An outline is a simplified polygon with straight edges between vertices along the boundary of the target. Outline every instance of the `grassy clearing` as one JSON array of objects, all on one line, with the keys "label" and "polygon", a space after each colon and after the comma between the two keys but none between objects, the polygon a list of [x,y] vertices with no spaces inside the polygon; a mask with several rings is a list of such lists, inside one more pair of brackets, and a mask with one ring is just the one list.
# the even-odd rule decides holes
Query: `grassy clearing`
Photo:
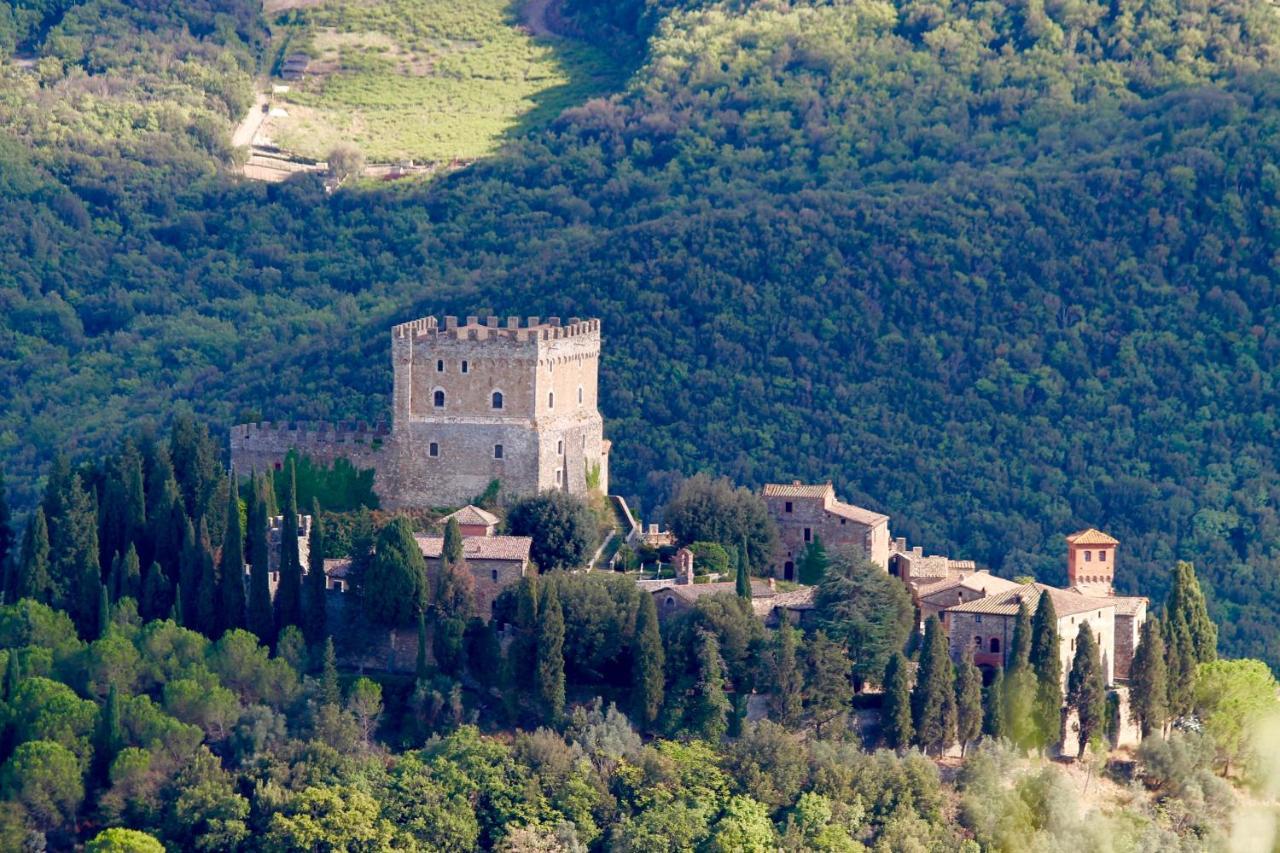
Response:
[{"label": "grassy clearing", "polygon": [[370,161],[471,159],[491,154],[505,137],[543,122],[567,106],[618,86],[620,71],[603,50],[571,39],[538,39],[519,26],[518,4],[507,0],[390,0],[383,2],[328,0],[317,5],[283,12],[275,22],[277,41],[286,52],[305,51],[312,57],[311,73],[280,98],[289,116],[270,118],[263,130],[278,144],[303,155],[322,157],[338,142],[353,142]]}]

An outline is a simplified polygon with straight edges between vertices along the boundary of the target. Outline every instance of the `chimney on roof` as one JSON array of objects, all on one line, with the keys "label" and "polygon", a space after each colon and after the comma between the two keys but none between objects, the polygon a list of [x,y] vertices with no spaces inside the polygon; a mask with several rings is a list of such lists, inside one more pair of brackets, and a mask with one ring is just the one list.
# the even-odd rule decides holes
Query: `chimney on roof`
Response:
[{"label": "chimney on roof", "polygon": [[793,481],[793,485],[796,486],[800,486],[802,481],[798,479],[794,479]]}]

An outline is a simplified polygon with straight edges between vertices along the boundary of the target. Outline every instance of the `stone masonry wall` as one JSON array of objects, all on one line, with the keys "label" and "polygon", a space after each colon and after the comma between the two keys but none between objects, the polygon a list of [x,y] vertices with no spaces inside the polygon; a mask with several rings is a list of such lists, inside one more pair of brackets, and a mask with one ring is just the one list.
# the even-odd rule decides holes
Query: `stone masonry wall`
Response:
[{"label": "stone masonry wall", "polygon": [[[864,549],[871,557],[874,545],[869,526],[827,512],[821,498],[766,496],[766,505],[779,530],[779,543],[774,555],[772,569],[775,576],[786,579],[793,579],[807,544],[804,535],[805,527],[809,529],[812,537],[820,539],[824,547],[828,550],[851,546]],[[885,561],[882,565],[887,568],[888,533],[885,529],[882,543]],[[792,577],[787,577],[785,566],[789,561],[793,566]],[[792,504],[792,512],[786,512],[786,503]]]},{"label": "stone masonry wall", "polygon": [[274,470],[282,465],[289,450],[296,449],[316,461],[331,465],[337,458],[346,458],[358,469],[378,469],[381,462],[386,458],[390,433],[385,426],[371,427],[364,424],[343,427],[320,423],[264,422],[232,426],[230,436],[231,465],[241,475]]}]

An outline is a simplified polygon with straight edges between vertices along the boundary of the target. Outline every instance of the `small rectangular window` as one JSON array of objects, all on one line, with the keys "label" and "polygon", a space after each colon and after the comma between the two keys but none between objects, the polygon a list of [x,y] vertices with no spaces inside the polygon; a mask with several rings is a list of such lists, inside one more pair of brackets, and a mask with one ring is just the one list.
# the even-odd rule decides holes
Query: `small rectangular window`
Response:
[{"label": "small rectangular window", "polygon": [[437,442],[431,442],[429,445],[429,457],[435,458],[439,456],[439,446]]},{"label": "small rectangular window", "polygon": [[1092,552],[1085,550],[1084,553],[1084,557],[1086,562],[1092,562]]},{"label": "small rectangular window", "polygon": [[793,513],[793,506],[792,502],[788,501],[785,504],[785,513]]},{"label": "small rectangular window", "polygon": [[556,469],[555,474],[555,481],[557,485],[561,485],[562,481],[562,469]]},{"label": "small rectangular window", "polygon": [[1099,551],[1098,554],[1099,562],[1106,562],[1106,551]]},{"label": "small rectangular window", "polygon": [[460,368],[462,374],[467,374],[469,371],[469,364],[467,360],[462,360]]},{"label": "small rectangular window", "polygon": [[804,541],[807,543],[812,541],[812,532],[811,528],[806,527],[804,530]]},{"label": "small rectangular window", "polygon": [[564,444],[563,440],[559,440],[557,444],[557,454],[563,455],[564,450]]},{"label": "small rectangular window", "polygon": [[502,444],[498,444],[494,446],[494,458],[500,460],[504,458],[504,449]]},{"label": "small rectangular window", "polygon": [[444,362],[442,359],[438,359],[436,364],[436,368],[437,372],[444,372],[445,368]]},{"label": "small rectangular window", "polygon": [[495,582],[498,580],[498,569],[491,569],[491,580]]},{"label": "small rectangular window", "polygon": [[981,624],[982,622],[982,615],[980,614],[976,614],[975,617],[975,624]]}]

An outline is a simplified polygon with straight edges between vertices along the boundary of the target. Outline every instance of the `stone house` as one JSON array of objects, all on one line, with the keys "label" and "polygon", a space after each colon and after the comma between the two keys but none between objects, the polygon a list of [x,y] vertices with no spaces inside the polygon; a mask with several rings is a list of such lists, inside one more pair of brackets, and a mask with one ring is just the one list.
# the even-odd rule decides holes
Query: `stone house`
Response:
[{"label": "stone house", "polygon": [[[476,615],[487,621],[491,618],[494,602],[504,589],[519,582],[528,572],[532,538],[515,536],[486,536],[482,537],[463,537],[463,560],[473,579]],[[443,547],[443,536],[414,535],[430,570],[438,570]]]},{"label": "stone house", "polygon": [[922,546],[908,547],[905,538],[900,537],[890,542],[890,551],[887,564],[889,574],[899,578],[908,588],[914,596],[920,587],[948,579],[963,577],[978,571],[976,564],[970,560],[958,560],[940,555],[924,555]]},{"label": "stone house", "polygon": [[1016,582],[992,575],[985,570],[968,572],[958,572],[947,577],[910,588],[918,610],[921,627],[930,616],[940,616],[947,608],[1011,590],[1019,586]]},{"label": "stone house", "polygon": [[766,484],[761,492],[766,507],[778,530],[779,541],[771,560],[771,572],[776,577],[787,580],[796,580],[796,567],[809,544],[818,539],[828,550],[849,547],[861,548],[871,561],[887,570],[890,551],[889,516],[838,501],[832,484],[804,485],[795,481],[791,484]]},{"label": "stone house", "polygon": [[[653,596],[659,618],[663,620],[685,613],[692,609],[701,597],[721,593],[736,594],[736,581],[730,581],[703,583],[683,583],[668,580],[659,582],[647,581],[639,581],[638,585]],[[757,600],[772,600],[778,593],[772,580],[752,579],[752,604],[754,609]]]}]

